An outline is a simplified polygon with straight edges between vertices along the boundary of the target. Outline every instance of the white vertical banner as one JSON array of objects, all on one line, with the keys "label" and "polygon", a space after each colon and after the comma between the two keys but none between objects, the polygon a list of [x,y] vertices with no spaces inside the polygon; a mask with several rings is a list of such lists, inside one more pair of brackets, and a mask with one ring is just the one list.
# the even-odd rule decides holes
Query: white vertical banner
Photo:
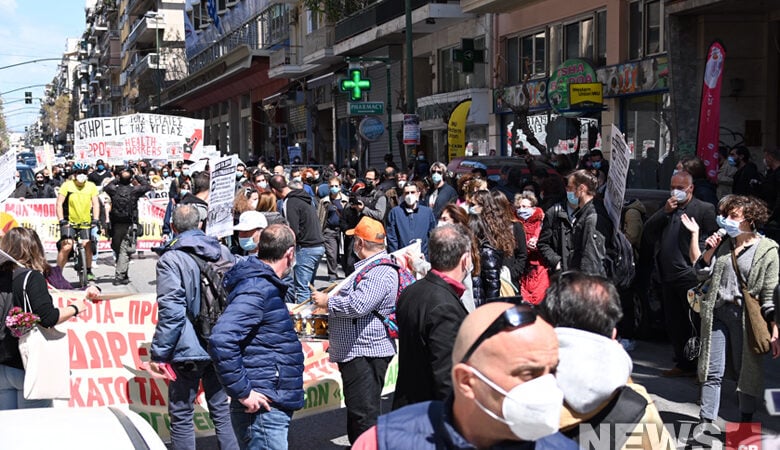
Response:
[{"label": "white vertical banner", "polygon": [[235,175],[237,159],[232,154],[226,157],[209,160],[210,174],[210,184],[208,213],[206,234],[219,238],[232,235],[233,231],[233,209],[236,179]]},{"label": "white vertical banner", "polygon": [[620,218],[624,199],[626,184],[626,180],[629,166],[630,150],[620,130],[612,123],[609,139],[606,141],[610,147],[608,152],[611,156],[606,189],[604,199],[604,205],[611,218],[615,231],[620,230]]},{"label": "white vertical banner", "polygon": [[14,179],[15,179],[16,165],[16,152],[12,150],[9,150],[0,156],[0,201],[4,201],[12,194],[16,187]]}]

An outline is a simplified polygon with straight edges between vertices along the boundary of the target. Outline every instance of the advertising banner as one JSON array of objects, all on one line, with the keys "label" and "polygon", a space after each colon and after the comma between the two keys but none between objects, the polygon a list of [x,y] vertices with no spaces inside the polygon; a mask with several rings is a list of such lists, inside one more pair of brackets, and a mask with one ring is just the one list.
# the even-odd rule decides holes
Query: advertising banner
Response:
[{"label": "advertising banner", "polygon": [[[0,204],[0,214],[7,214],[12,221],[7,227],[20,226],[35,230],[40,238],[46,252],[57,252],[56,243],[60,240],[59,225],[56,214],[56,199],[8,199]],[[168,201],[167,199],[150,200],[144,197],[138,200],[139,224],[144,228],[144,236],[138,238],[136,250],[148,250],[159,244],[161,240],[163,220]],[[98,252],[111,251],[110,242],[106,237],[101,235],[98,245]]]},{"label": "advertising banner", "polygon": [[210,174],[210,188],[206,234],[218,238],[233,235],[233,211],[235,192],[237,159],[234,154],[220,159],[209,160]]},{"label": "advertising banner", "polygon": [[725,56],[725,50],[720,42],[716,41],[711,44],[708,50],[703,82],[698,130],[697,149],[696,155],[704,162],[708,179],[717,185],[718,162],[717,157],[719,144],[720,116],[720,95]]},{"label": "advertising banner", "polygon": [[420,142],[420,125],[419,116],[415,114],[405,114],[403,121],[403,145],[418,145]]},{"label": "advertising banner", "polygon": [[123,116],[85,119],[75,122],[75,140],[74,147],[75,159],[90,162],[102,159],[111,165],[120,164],[127,160],[150,159],[166,159],[170,161],[183,160],[185,153],[192,153],[202,143],[204,120],[184,117],[142,113]]},{"label": "advertising banner", "polygon": [[472,103],[472,99],[467,99],[462,101],[455,107],[450,115],[448,122],[448,149],[450,158],[461,157],[465,156],[466,146],[466,125],[469,111]]}]

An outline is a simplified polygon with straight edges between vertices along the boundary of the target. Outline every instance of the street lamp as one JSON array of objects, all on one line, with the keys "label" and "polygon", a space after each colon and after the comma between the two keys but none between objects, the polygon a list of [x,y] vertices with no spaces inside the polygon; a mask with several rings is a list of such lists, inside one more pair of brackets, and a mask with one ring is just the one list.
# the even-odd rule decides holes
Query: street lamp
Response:
[{"label": "street lamp", "polygon": [[159,110],[160,106],[161,88],[162,81],[160,73],[160,68],[161,62],[159,33],[160,19],[165,17],[158,11],[147,11],[144,15],[145,18],[154,19],[155,23],[155,39],[156,45],[157,65],[156,80],[157,87],[156,106],[155,111]]}]

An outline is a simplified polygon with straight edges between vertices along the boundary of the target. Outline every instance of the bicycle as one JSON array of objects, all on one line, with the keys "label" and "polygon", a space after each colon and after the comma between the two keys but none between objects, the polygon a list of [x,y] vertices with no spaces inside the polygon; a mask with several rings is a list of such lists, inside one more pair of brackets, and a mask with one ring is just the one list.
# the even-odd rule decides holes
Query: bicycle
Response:
[{"label": "bicycle", "polygon": [[77,273],[79,278],[79,285],[82,289],[88,285],[87,256],[85,245],[92,245],[97,242],[97,228],[88,223],[69,223],[63,225],[61,231],[61,237],[64,239],[70,239],[74,242],[70,257],[73,261],[74,265],[74,269]]}]

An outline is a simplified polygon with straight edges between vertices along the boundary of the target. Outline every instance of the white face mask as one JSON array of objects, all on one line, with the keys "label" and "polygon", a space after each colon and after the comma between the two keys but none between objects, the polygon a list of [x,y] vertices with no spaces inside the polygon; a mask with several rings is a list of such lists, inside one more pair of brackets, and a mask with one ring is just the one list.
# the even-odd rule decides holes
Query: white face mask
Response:
[{"label": "white face mask", "polygon": [[250,201],[250,203],[249,203],[252,210],[256,210],[259,200],[253,200],[255,201]]},{"label": "white face mask", "polygon": [[414,194],[409,193],[411,194],[406,194],[404,197],[404,201],[408,206],[412,206],[416,204],[417,200],[417,196],[418,195]]},{"label": "white face mask", "polygon": [[552,374],[544,375],[516,386],[507,392],[497,385],[476,369],[471,367],[472,372],[490,387],[505,396],[502,405],[502,417],[489,410],[475,398],[476,404],[489,416],[498,421],[507,425],[516,437],[524,441],[535,441],[549,435],[556,433],[559,429],[560,416],[563,402],[563,394]]},{"label": "white face mask", "polygon": [[83,184],[84,183],[86,182],[88,177],[87,176],[86,174],[78,174],[76,177],[76,181]]},{"label": "white face mask", "polygon": [[294,258],[293,260],[289,266],[283,273],[281,278],[284,278],[288,276],[292,273],[293,269],[295,266],[297,261]]},{"label": "white face mask", "polygon": [[674,189],[671,191],[671,195],[679,202],[684,202],[687,198],[687,194],[684,190]]},{"label": "white face mask", "polygon": [[404,180],[400,180],[402,181],[398,181],[397,184],[399,188],[403,189],[407,182]]},{"label": "white face mask", "polygon": [[439,227],[440,227],[444,226],[448,224],[448,222],[440,220],[439,219],[436,226]]}]

